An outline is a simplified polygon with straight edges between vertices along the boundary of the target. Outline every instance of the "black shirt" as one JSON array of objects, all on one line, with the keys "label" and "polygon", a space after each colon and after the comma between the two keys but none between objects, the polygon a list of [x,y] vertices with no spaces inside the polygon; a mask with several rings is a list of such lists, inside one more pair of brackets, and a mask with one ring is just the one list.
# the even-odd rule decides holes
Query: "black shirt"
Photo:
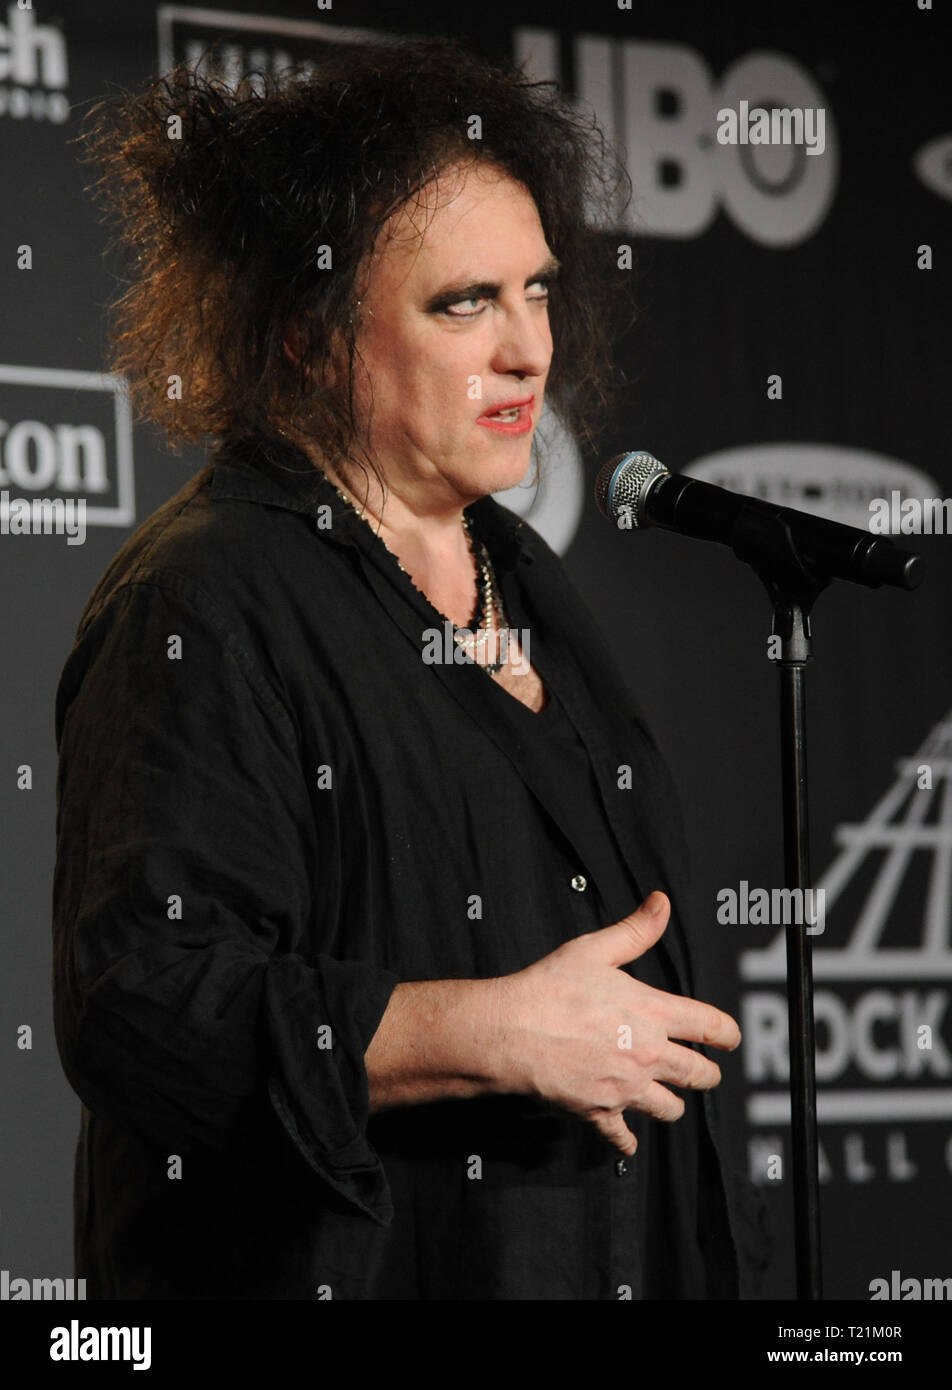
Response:
[{"label": "black shirt", "polygon": [[[639,1142],[636,1156],[616,1166],[633,1187],[630,1240],[638,1273],[632,1296],[647,1298],[706,1298],[707,1288],[703,1243],[697,1231],[702,1123],[699,1118],[700,1095],[686,1092],[685,1113],[675,1125],[662,1125],[636,1113],[627,1114],[627,1123]],[[609,903],[628,902],[627,912],[635,910],[643,898],[618,849],[599,797],[597,784],[585,746],[553,688],[546,703],[538,714],[518,705],[526,743],[537,741],[537,753],[549,773],[550,805],[560,796],[565,815],[571,816],[592,880],[583,891],[594,890],[600,899],[599,919],[604,926],[613,920]],[[651,950],[628,967],[629,973],[650,986],[674,994],[683,990],[666,949]],[[499,687],[502,699],[513,699]]]},{"label": "black shirt", "polygon": [[[220,455],[129,538],[88,601],[56,698],[59,767],[54,922],[55,1019],[63,1067],[84,1104],[76,1172],[76,1256],[89,1297],[512,1299],[735,1296],[747,1286],[739,1191],[719,1154],[713,1095],[691,1096],[690,1116],[672,1126],[626,1117],[646,1147],[619,1173],[616,1154],[586,1123],[527,1096],[485,1096],[369,1114],[364,1055],[398,980],[492,977],[521,969],[577,935],[621,919],[652,887],[664,888],[675,905],[668,931],[642,967],[694,994],[681,907],[681,826],[667,772],[588,612],[542,538],[489,497],[468,512],[489,547],[511,620],[530,627],[533,661],[559,705],[534,716],[472,663],[426,663],[420,653],[443,621],[375,535],[301,455],[278,441],[250,440]],[[573,770],[562,784],[543,741],[550,728]]]}]

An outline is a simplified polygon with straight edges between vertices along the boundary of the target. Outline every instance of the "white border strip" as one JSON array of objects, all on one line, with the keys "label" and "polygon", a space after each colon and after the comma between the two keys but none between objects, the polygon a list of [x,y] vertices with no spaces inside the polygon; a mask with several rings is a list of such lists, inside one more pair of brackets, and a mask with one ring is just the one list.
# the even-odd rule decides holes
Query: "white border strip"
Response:
[{"label": "white border strip", "polygon": [[[931,951],[921,948],[899,948],[879,950],[874,954],[863,953],[846,948],[840,949],[815,949],[812,957],[814,982],[838,980],[853,983],[886,979],[896,980],[916,979],[924,982],[952,978],[952,951]],[[740,975],[744,981],[755,983],[772,982],[783,983],[786,979],[785,960],[773,948],[760,951],[746,951],[739,956]]]},{"label": "white border strip", "polygon": [[[823,1123],[888,1122],[945,1120],[952,1118],[952,1089],[916,1092],[908,1090],[819,1091],[817,1097],[818,1122]],[[790,1124],[790,1098],[788,1093],[769,1093],[749,1096],[746,1103],[747,1122],[753,1125]]]}]

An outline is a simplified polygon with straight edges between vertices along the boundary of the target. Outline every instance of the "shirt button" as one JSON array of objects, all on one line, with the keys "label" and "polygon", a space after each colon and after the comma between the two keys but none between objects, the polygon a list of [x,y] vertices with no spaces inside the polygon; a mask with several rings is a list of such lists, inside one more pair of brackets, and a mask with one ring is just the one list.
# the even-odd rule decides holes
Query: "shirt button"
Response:
[{"label": "shirt button", "polygon": [[571,885],[572,889],[578,892],[584,892],[587,887],[587,880],[584,875],[578,874],[571,879]]},{"label": "shirt button", "polygon": [[628,1170],[628,1165],[625,1157],[619,1157],[615,1163],[615,1172],[618,1177],[624,1176]]}]

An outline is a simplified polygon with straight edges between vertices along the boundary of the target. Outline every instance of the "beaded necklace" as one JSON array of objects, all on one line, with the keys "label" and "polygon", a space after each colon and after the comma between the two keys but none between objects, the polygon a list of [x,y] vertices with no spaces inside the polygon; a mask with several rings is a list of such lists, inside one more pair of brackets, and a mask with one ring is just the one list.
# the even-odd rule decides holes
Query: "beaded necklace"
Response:
[{"label": "beaded necklace", "polygon": [[[491,675],[496,674],[506,663],[508,624],[499,587],[488,551],[482,539],[474,537],[469,519],[464,513],[462,520],[468,543],[476,568],[476,603],[470,628],[453,627],[453,640],[474,662]],[[364,508],[358,511],[351,498],[324,473],[340,498],[359,519],[364,520]],[[375,530],[376,535],[402,572],[413,582],[412,578],[398,557]],[[492,661],[480,659],[491,639],[502,656]]]}]

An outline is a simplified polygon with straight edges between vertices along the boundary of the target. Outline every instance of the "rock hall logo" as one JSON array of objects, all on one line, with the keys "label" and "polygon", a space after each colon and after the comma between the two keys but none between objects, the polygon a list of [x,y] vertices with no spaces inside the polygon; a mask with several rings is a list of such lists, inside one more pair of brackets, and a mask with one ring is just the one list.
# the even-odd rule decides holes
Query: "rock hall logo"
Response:
[{"label": "rock hall logo", "polygon": [[[947,1179],[952,1172],[952,1041],[949,1012],[952,971],[952,711],[912,756],[897,761],[894,781],[862,823],[839,825],[834,836],[839,852],[815,885],[825,891],[828,930],[813,946],[817,1035],[817,1076],[822,1178],[861,1182],[876,1178],[893,1182],[914,1181],[930,1164]],[[783,1155],[789,1117],[784,935],[782,931],[768,947],[745,951],[740,958],[743,992],[740,1023],[745,1040],[750,1176],[760,1183],[771,1179],[770,1160]],[[916,1126],[929,1122],[929,1136]]]}]

